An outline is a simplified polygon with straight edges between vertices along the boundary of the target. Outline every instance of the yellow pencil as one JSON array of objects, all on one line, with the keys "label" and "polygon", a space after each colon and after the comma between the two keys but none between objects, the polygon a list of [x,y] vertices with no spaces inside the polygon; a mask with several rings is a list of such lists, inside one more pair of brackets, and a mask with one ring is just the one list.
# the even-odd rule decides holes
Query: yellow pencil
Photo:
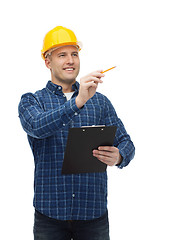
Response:
[{"label": "yellow pencil", "polygon": [[100,73],[104,73],[115,68],[116,66],[113,67],[108,69]]}]

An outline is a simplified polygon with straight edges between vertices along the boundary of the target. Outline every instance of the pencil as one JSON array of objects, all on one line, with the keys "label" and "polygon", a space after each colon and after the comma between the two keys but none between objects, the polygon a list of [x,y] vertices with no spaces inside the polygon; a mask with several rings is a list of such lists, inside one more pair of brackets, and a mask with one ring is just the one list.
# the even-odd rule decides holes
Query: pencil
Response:
[{"label": "pencil", "polygon": [[113,67],[108,69],[100,73],[104,73],[115,68],[116,66]]}]

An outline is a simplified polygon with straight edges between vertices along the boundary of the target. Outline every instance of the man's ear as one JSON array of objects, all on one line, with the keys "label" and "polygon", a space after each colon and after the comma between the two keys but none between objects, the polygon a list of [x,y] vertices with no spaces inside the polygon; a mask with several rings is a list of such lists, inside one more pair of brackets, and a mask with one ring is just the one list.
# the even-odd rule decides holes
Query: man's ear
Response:
[{"label": "man's ear", "polygon": [[45,60],[45,64],[48,69],[51,69],[51,60],[47,57]]}]

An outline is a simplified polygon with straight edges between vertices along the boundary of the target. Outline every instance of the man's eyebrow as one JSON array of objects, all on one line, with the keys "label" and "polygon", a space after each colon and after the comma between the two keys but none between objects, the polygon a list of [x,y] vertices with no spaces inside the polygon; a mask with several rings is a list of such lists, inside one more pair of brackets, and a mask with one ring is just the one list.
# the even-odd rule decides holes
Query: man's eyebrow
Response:
[{"label": "man's eyebrow", "polygon": [[66,54],[66,52],[60,52],[57,54]]},{"label": "man's eyebrow", "polygon": [[[67,54],[67,52],[60,52],[57,54]],[[78,54],[78,51],[74,51],[70,53],[73,54],[75,53]]]}]

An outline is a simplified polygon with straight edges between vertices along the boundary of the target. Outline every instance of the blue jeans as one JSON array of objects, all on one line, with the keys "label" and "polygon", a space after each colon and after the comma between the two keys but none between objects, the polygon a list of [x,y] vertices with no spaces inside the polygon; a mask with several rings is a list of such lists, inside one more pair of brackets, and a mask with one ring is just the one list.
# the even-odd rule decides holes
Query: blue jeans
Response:
[{"label": "blue jeans", "polygon": [[83,220],[62,221],[50,218],[42,214],[35,210],[34,234],[34,240],[72,240],[70,239],[77,240],[109,240],[109,228],[108,215],[107,211],[102,217],[96,219],[83,221]]}]

